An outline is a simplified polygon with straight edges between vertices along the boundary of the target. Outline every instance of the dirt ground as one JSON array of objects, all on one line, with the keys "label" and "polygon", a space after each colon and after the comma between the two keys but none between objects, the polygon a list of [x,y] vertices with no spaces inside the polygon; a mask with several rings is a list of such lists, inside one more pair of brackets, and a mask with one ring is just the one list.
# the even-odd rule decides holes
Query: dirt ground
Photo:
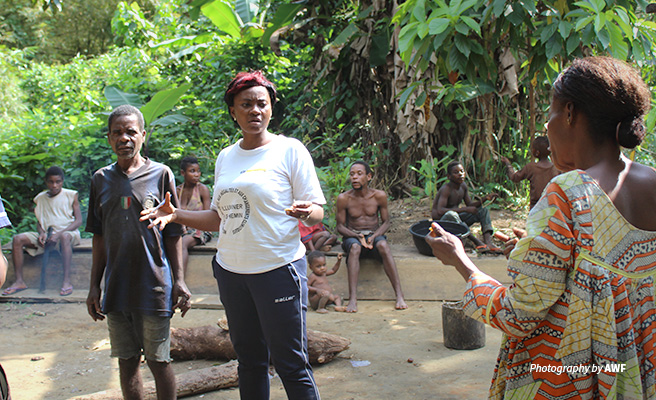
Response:
[{"label": "dirt ground", "polygon": [[[480,399],[486,396],[500,341],[500,333],[486,327],[486,346],[476,350],[462,351],[447,349],[443,343],[441,319],[441,302],[410,302],[407,311],[394,311],[392,302],[374,301],[360,301],[358,314],[332,312],[328,314],[308,313],[309,328],[348,337],[352,345],[330,363],[315,367],[315,376],[323,399]],[[94,323],[87,314],[84,304],[71,303],[61,304],[46,303],[40,304],[2,303],[0,307],[3,322],[0,330],[3,340],[0,346],[0,362],[7,373],[14,400],[65,399],[119,387],[117,364],[109,355],[106,323]],[[224,315],[222,310],[192,309],[183,320],[177,314],[171,323],[176,327],[190,327],[211,324]],[[239,396],[237,389],[226,389],[192,397],[196,399],[237,400]],[[177,374],[221,363],[205,361],[173,362]],[[271,381],[271,400],[281,400],[286,398],[279,380],[274,377]],[[145,380],[150,380],[148,367],[141,365]]]},{"label": "dirt ground", "polygon": [[[479,399],[486,397],[501,337],[497,331],[486,326],[486,346],[480,349],[465,351],[447,349],[443,344],[440,302],[409,302],[410,309],[396,312],[391,301],[360,301],[358,314],[335,313],[323,314],[308,312],[308,328],[343,336],[351,340],[351,346],[330,363],[315,368],[315,374],[323,399]],[[106,322],[92,322],[83,303],[0,303],[0,336],[0,361],[7,373],[14,400],[51,399],[65,399],[119,387],[116,361],[110,358]],[[413,222],[428,218],[428,200],[404,199],[389,204],[393,223],[388,236],[391,242],[413,244],[407,229]],[[191,327],[213,324],[224,315],[221,309],[192,309],[183,320],[178,314],[172,320],[173,327]],[[523,212],[492,211],[494,227],[510,234],[512,227],[523,227]],[[221,363],[201,360],[173,363],[177,374]],[[192,398],[231,400],[239,398],[237,389],[229,389],[196,396]],[[285,399],[284,389],[275,377],[272,381],[271,400]],[[149,368],[142,366],[145,381],[150,379]]]}]

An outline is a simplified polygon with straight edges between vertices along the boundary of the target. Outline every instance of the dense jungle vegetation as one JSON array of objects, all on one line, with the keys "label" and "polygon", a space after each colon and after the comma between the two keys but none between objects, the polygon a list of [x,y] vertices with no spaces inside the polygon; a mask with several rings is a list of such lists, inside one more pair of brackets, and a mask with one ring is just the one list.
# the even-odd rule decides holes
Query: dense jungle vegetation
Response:
[{"label": "dense jungle vegetation", "polygon": [[[270,130],[299,138],[310,148],[328,201],[326,223],[332,224],[332,203],[338,193],[345,189],[348,164],[356,159],[366,159],[376,170],[374,186],[387,190],[393,198],[433,196],[444,175],[442,168],[451,158],[461,158],[467,168],[472,185],[482,191],[500,191],[504,207],[526,206],[527,186],[509,183],[499,156],[509,157],[518,168],[530,160],[529,145],[533,137],[544,133],[550,85],[560,71],[575,57],[604,53],[634,63],[651,87],[656,84],[655,54],[656,28],[645,0],[536,1],[532,0],[408,0],[404,2],[377,0],[140,0],[132,2],[113,0],[4,0],[0,15],[0,191],[15,228],[0,232],[4,244],[15,231],[34,230],[32,198],[44,188],[43,173],[52,164],[60,165],[67,173],[65,186],[78,190],[85,219],[90,177],[95,170],[115,160],[105,138],[107,114],[119,103],[137,104],[145,114],[149,136],[146,150],[149,157],[169,165],[177,173],[180,158],[190,153],[200,158],[204,183],[213,183],[213,163],[219,151],[239,137],[222,98],[227,83],[239,70],[262,69],[278,87],[281,101],[276,105]],[[631,157],[656,166],[654,134]],[[656,111],[648,115],[648,131],[653,133]]]}]

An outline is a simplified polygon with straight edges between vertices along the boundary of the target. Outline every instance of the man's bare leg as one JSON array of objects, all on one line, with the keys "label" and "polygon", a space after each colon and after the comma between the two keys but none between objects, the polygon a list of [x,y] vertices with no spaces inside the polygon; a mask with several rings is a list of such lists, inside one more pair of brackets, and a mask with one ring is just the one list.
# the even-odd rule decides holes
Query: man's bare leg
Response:
[{"label": "man's bare leg", "polygon": [[183,272],[185,276],[187,271],[188,265],[189,249],[199,244],[199,240],[191,235],[187,235],[182,237],[182,248],[183,268]]},{"label": "man's bare leg", "polygon": [[393,258],[389,244],[386,240],[381,240],[375,245],[382,258],[384,269],[393,287],[396,297],[396,303],[395,308],[399,310],[407,309],[408,307],[404,299],[403,293],[401,288],[400,279],[394,258]]},{"label": "man's bare leg", "polygon": [[359,258],[361,253],[361,246],[358,244],[354,244],[350,247],[347,259],[348,280],[349,288],[349,302],[346,308],[346,312],[357,313],[357,288],[360,266]]},{"label": "man's bare leg", "polygon": [[37,248],[32,245],[28,237],[23,234],[17,234],[12,241],[12,258],[14,266],[15,280],[13,284],[5,290],[20,289],[25,289],[27,286],[23,279],[23,274],[22,272],[24,261],[23,247]]},{"label": "man's bare leg", "polygon": [[149,367],[153,375],[155,382],[158,400],[173,400],[177,398],[176,387],[176,380],[174,371],[170,363],[164,362],[147,361]]},{"label": "man's bare leg", "polygon": [[61,293],[69,292],[72,288],[71,278],[70,277],[72,265],[72,246],[70,236],[66,234],[62,234],[60,241],[60,246],[62,258],[63,268],[63,276],[62,289]]},{"label": "man's bare leg", "polygon": [[119,359],[119,374],[122,392],[124,399],[129,400],[139,400],[143,399],[143,385],[141,375],[139,368],[140,362],[140,357],[133,357],[128,359]]}]

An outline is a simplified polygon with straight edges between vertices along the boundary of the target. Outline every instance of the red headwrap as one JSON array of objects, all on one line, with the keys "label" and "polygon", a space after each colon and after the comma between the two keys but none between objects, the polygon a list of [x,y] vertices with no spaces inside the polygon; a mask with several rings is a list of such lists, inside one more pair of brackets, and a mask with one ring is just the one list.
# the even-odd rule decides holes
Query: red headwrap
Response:
[{"label": "red headwrap", "polygon": [[262,86],[266,88],[269,94],[272,106],[275,105],[277,92],[272,82],[266,79],[261,71],[240,72],[235,76],[228,86],[225,94],[224,99],[228,106],[233,106],[234,102],[234,97],[240,92],[246,89],[257,86]]}]

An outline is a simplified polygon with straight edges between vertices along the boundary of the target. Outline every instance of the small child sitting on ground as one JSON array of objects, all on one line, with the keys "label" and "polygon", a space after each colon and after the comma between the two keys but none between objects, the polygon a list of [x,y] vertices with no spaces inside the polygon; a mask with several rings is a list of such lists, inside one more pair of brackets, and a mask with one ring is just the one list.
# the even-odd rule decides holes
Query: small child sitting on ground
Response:
[{"label": "small child sitting on ground", "polygon": [[501,161],[506,165],[508,177],[516,183],[528,178],[530,185],[530,210],[536,205],[544,189],[551,179],[560,173],[549,159],[550,152],[549,147],[549,139],[545,136],[539,136],[534,139],[531,145],[531,150],[533,157],[537,158],[538,162],[530,162],[516,173],[507,157],[501,157]]},{"label": "small child sitting on ground", "polygon": [[308,288],[310,305],[319,313],[327,313],[326,305],[331,304],[335,304],[335,311],[344,312],[347,307],[342,306],[342,301],[340,296],[332,293],[332,289],[328,281],[327,277],[336,273],[340,266],[343,256],[341,253],[337,255],[337,261],[330,271],[326,271],[326,257],[324,253],[320,251],[314,250],[307,255],[307,262],[312,272],[308,278]]},{"label": "small child sitting on ground", "polygon": [[337,244],[337,236],[327,231],[325,227],[321,222],[313,226],[307,227],[299,220],[299,231],[301,236],[301,240],[308,252],[316,250],[327,252],[331,250],[333,245]]},{"label": "small child sitting on ground", "polygon": [[[192,156],[187,156],[182,159],[180,167],[184,182],[176,187],[178,198],[180,202],[180,208],[184,210],[197,211],[210,209],[210,195],[209,188],[204,184],[200,183],[201,172],[198,160]],[[211,240],[212,233],[185,227],[185,232],[182,238],[182,247],[183,269],[186,276],[187,269],[189,249],[195,246],[204,244]]]}]

